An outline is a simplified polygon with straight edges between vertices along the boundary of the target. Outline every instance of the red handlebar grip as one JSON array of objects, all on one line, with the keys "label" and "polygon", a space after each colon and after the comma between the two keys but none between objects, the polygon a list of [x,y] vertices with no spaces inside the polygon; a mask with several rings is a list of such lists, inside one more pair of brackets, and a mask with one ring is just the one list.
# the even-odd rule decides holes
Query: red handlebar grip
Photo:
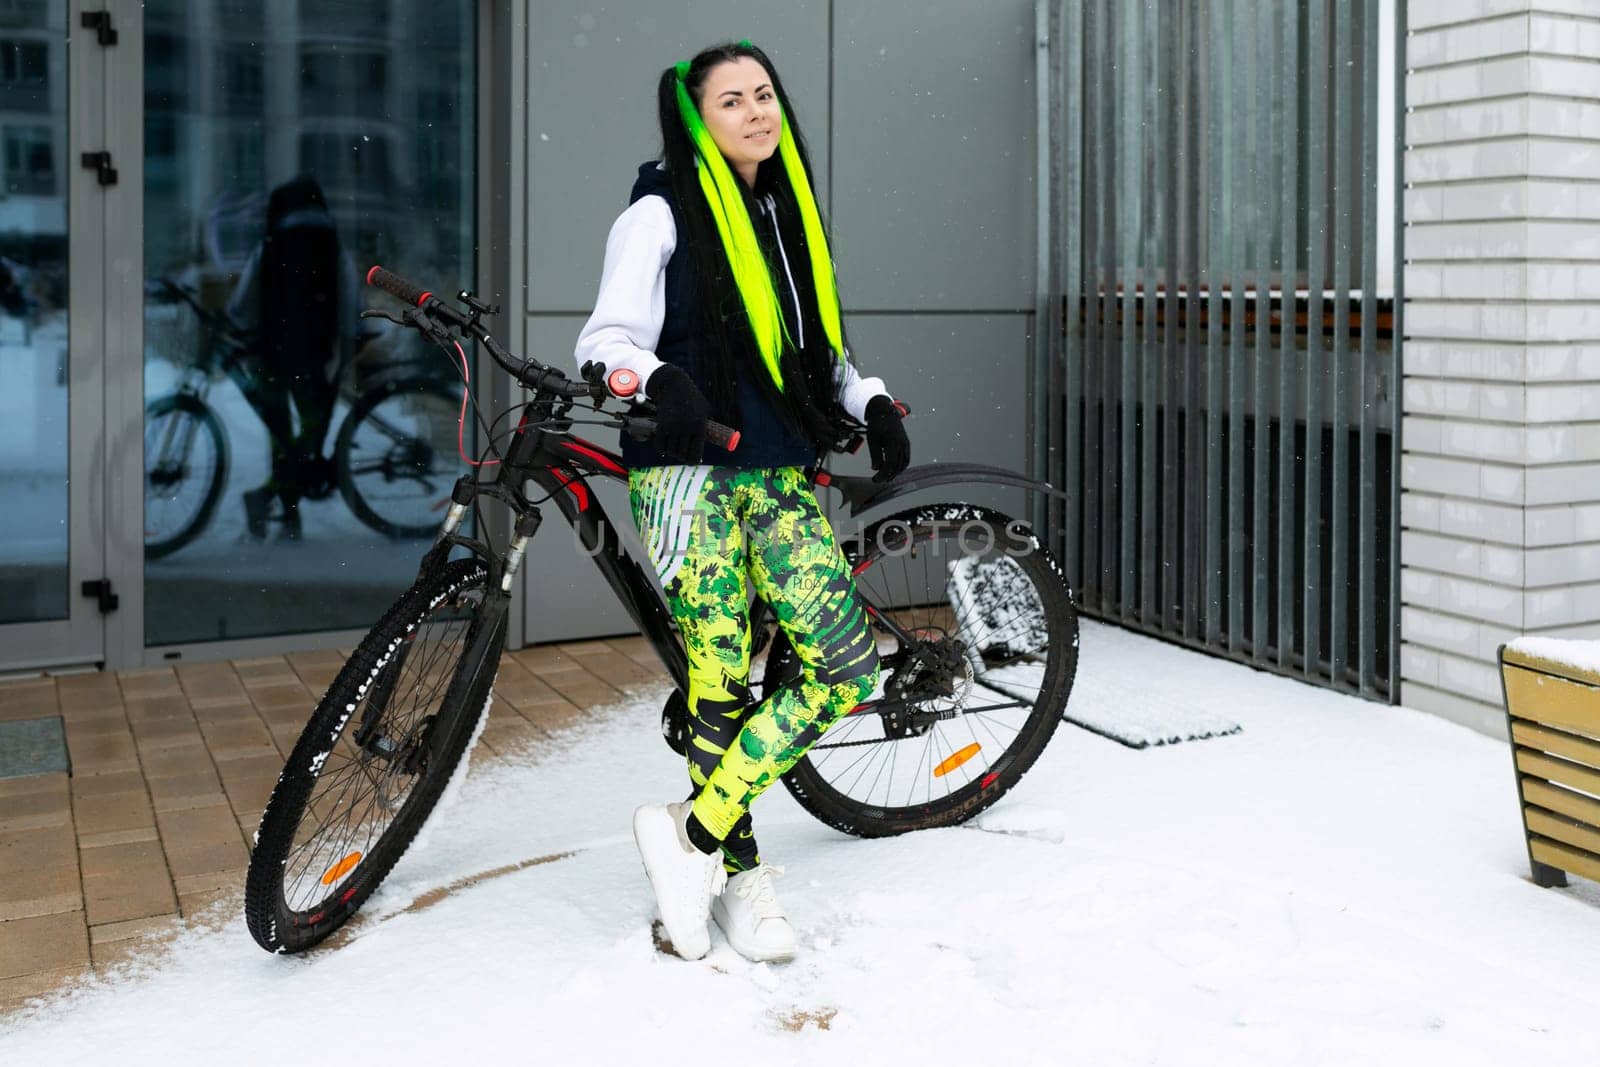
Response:
[{"label": "red handlebar grip", "polygon": [[706,439],[730,452],[737,448],[740,437],[740,432],[714,421],[708,420],[706,424]]},{"label": "red handlebar grip", "polygon": [[897,410],[902,418],[907,417],[910,413],[910,409],[903,401],[897,400],[892,400],[893,405]]},{"label": "red handlebar grip", "polygon": [[379,265],[374,265],[368,272],[366,278],[368,284],[387,292],[408,304],[419,307],[431,295],[429,291],[403,278]]}]

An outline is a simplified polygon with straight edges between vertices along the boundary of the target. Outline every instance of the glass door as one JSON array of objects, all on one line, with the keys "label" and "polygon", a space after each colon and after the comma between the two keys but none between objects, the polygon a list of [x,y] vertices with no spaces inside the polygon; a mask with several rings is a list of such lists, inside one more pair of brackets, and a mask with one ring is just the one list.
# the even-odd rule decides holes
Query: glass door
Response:
[{"label": "glass door", "polygon": [[368,627],[408,582],[419,552],[434,537],[473,437],[470,421],[458,445],[462,385],[451,357],[360,311],[385,300],[361,283],[376,262],[446,292],[470,286],[475,273],[475,0],[147,0],[143,5],[143,644],[163,657],[185,654],[181,646]]},{"label": "glass door", "polygon": [[100,661],[104,658],[105,618],[114,603],[104,583],[104,374],[103,283],[105,196],[101,166],[89,171],[78,165],[84,154],[103,150],[105,51],[94,29],[83,27],[79,3],[63,0],[8,0],[0,5],[0,670]]}]

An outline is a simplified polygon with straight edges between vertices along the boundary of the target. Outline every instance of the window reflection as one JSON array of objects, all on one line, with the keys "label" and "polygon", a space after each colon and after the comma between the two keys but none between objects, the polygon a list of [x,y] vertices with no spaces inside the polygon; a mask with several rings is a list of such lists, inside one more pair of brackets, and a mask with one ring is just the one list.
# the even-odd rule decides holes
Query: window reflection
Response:
[{"label": "window reflection", "polygon": [[146,4],[146,339],[146,642],[153,644],[368,626],[406,580],[421,540],[433,536],[460,466],[456,440],[460,384],[447,360],[408,334],[358,317],[369,298],[358,277],[373,262],[447,286],[472,276],[473,10],[470,0],[302,0],[296,3],[152,1]]},{"label": "window reflection", "polygon": [[66,176],[58,165],[66,146],[67,87],[65,78],[64,9],[41,0],[13,0],[0,5],[0,502],[0,623],[66,618],[68,611],[68,445]]}]

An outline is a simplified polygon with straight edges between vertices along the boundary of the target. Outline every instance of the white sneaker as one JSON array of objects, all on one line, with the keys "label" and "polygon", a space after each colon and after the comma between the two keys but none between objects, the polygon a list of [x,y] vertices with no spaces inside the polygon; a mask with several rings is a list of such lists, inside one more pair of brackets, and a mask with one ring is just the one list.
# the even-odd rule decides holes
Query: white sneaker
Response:
[{"label": "white sneaker", "polygon": [[752,869],[730,876],[723,891],[711,903],[711,915],[735,950],[748,959],[758,962],[792,961],[797,950],[794,932],[775,896],[773,878],[783,869],[763,863]]},{"label": "white sneaker", "polygon": [[726,881],[720,851],[708,855],[698,850],[689,840],[684,827],[691,805],[687,802],[664,805],[643,805],[634,812],[633,831],[647,874],[653,886],[665,932],[678,956],[694,961],[705,956],[711,947],[707,925],[711,901]]}]

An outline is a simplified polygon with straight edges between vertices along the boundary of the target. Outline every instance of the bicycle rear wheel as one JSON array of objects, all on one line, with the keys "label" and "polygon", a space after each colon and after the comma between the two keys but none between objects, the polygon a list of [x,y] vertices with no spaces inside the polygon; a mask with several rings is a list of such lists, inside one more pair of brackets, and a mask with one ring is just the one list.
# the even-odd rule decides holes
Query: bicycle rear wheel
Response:
[{"label": "bicycle rear wheel", "polygon": [[264,811],[246,879],[245,919],[253,938],[269,952],[299,952],[323,940],[359,908],[405,852],[441,796],[486,716],[505,626],[505,611],[490,609],[487,568],[477,559],[454,561],[420,578],[361,642],[318,705],[289,758]]},{"label": "bicycle rear wheel", "polygon": [[176,392],[156,399],[146,405],[144,432],[145,477],[144,482],[144,547],[146,559],[160,559],[189,543],[207,527],[223,491],[229,460],[227,438],[215,414],[196,396]]},{"label": "bicycle rear wheel", "polygon": [[433,537],[450,502],[450,492],[460,468],[456,456],[460,398],[433,377],[414,377],[389,382],[365,393],[356,401],[338,430],[334,456],[339,488],[351,511],[366,525],[392,538]]},{"label": "bicycle rear wheel", "polygon": [[[842,545],[878,641],[880,682],[872,697],[833,725],[783,779],[801,805],[819,819],[844,832],[873,838],[963,822],[999,799],[1030,768],[1058,726],[1075,675],[1078,635],[1077,617],[1064,576],[1025,524],[990,509],[962,503],[912,508],[875,523],[859,539]],[[800,664],[781,629],[775,636],[764,680],[764,693],[796,675]]]}]

